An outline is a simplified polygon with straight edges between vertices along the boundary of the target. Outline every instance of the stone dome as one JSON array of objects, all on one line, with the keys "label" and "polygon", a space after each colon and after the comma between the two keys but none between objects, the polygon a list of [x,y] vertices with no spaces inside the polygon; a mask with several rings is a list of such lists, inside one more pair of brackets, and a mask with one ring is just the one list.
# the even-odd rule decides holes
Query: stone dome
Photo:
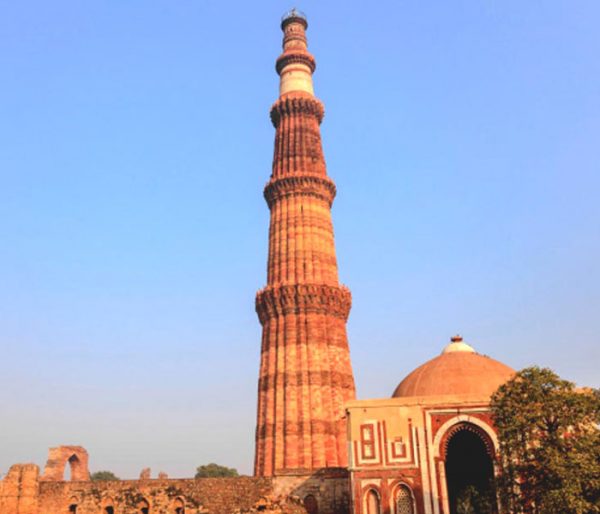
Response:
[{"label": "stone dome", "polygon": [[451,343],[446,346],[440,355],[418,367],[402,380],[393,393],[393,397],[457,395],[470,394],[490,397],[498,387],[512,377],[515,372],[512,368],[491,358],[479,354],[470,346],[464,342],[460,336],[456,336],[451,339]]}]

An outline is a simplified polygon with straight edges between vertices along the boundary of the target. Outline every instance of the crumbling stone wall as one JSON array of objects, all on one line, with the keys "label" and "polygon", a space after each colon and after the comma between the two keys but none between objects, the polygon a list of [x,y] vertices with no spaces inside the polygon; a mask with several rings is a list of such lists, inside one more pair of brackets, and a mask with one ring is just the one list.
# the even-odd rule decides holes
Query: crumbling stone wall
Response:
[{"label": "crumbling stone wall", "polygon": [[0,482],[0,514],[38,514],[38,501],[39,467],[34,464],[19,464],[11,466],[7,474]]},{"label": "crumbling stone wall", "polygon": [[277,497],[275,498],[269,498],[261,499],[255,506],[250,509],[241,509],[231,514],[313,514],[303,506],[303,502],[299,498],[281,497]]},{"label": "crumbling stone wall", "polygon": [[348,479],[345,475],[315,474],[308,476],[213,478],[197,479],[173,479],[102,481],[54,481],[40,478],[38,466],[31,464],[13,465],[6,477],[0,481],[0,514],[111,514],[230,514],[262,512],[269,514],[310,514],[350,514]]},{"label": "crumbling stone wall", "polygon": [[0,514],[107,514],[111,512],[118,514],[231,514],[238,512],[250,512],[253,508],[273,495],[272,481],[267,478],[240,477],[229,478],[101,481],[58,481],[40,480],[38,466],[31,464],[13,466],[5,478],[0,483]]},{"label": "crumbling stone wall", "polygon": [[351,514],[350,480],[348,470],[344,468],[325,468],[309,475],[297,474],[281,475],[273,478],[273,492],[276,497],[296,497],[301,500],[310,514]]},{"label": "crumbling stone wall", "polygon": [[143,514],[146,507],[148,514],[231,514],[242,509],[250,509],[262,499],[272,495],[272,480],[247,477],[232,478],[181,479],[105,481],[89,482],[41,482],[39,490],[39,514],[70,514],[69,509],[77,514],[107,514],[107,507],[112,507],[114,514]]},{"label": "crumbling stone wall", "polygon": [[[188,479],[169,479],[164,475],[158,479],[149,479],[149,470],[138,480],[91,481],[89,477],[87,452],[79,446],[64,446],[50,449],[49,457],[42,477],[36,464],[13,465],[4,479],[0,481],[0,514],[242,514],[259,512],[266,514],[350,514],[348,471],[344,468],[327,468],[308,474],[289,474],[285,476]],[[65,481],[65,466],[71,466],[71,481]]]}]

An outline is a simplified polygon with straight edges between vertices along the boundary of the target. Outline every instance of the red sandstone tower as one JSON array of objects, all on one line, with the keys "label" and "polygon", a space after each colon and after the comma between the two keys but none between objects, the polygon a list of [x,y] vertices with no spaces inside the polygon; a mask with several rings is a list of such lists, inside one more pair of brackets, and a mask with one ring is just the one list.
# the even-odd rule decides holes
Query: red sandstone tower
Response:
[{"label": "red sandstone tower", "polygon": [[283,52],[276,61],[276,69],[280,77],[280,96],[271,109],[271,119],[276,130],[274,156],[271,177],[263,192],[270,209],[269,245],[267,286],[256,295],[256,310],[263,328],[256,433],[255,475],[264,476],[292,473],[308,473],[321,468],[347,466],[347,441],[343,405],[356,396],[346,331],[346,322],[351,305],[351,293],[339,283],[330,208],[336,192],[334,182],[327,176],[319,127],[324,114],[323,104],[313,95],[312,74],[315,68],[315,58],[308,52],[305,31],[308,23],[303,15],[294,10],[284,17],[281,26],[284,33]]}]

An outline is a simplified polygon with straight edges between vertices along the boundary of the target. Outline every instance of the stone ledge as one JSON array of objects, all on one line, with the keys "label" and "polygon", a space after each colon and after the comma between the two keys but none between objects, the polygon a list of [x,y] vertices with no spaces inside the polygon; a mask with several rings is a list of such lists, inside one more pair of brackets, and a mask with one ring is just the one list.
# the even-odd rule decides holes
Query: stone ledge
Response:
[{"label": "stone ledge", "polygon": [[328,177],[322,177],[308,175],[296,176],[277,178],[271,179],[266,185],[264,191],[264,196],[270,209],[275,201],[283,197],[291,195],[308,195],[316,197],[325,201],[331,206],[336,194],[336,187],[332,180]]},{"label": "stone ledge", "polygon": [[311,313],[328,315],[342,319],[347,320],[351,306],[351,293],[346,287],[342,286],[314,285],[310,284],[301,284],[297,285],[290,285],[268,286],[256,294],[256,311],[262,325],[269,319],[288,314]]}]

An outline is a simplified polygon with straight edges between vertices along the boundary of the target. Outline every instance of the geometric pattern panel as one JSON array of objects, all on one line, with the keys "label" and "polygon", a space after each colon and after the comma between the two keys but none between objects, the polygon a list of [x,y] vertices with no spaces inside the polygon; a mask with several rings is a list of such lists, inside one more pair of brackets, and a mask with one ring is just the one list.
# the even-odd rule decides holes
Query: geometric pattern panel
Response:
[{"label": "geometric pattern panel", "polygon": [[396,494],[395,507],[395,514],[414,514],[413,508],[413,504],[411,492],[407,486],[401,485],[397,490]]}]

